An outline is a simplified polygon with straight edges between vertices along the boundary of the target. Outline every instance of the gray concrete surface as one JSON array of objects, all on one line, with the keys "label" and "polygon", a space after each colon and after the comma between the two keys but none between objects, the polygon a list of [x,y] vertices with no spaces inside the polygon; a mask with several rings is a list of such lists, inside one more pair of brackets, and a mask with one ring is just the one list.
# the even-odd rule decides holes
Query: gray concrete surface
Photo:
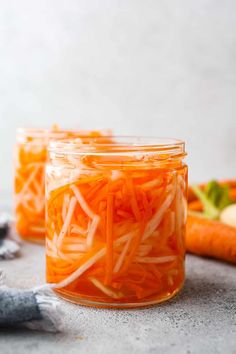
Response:
[{"label": "gray concrete surface", "polygon": [[[187,270],[187,277],[185,286],[181,294],[172,300],[155,307],[147,309],[125,311],[96,309],[83,307],[61,301],[61,307],[64,313],[64,333],[56,334],[39,333],[19,330],[15,331],[1,330],[0,335],[0,354],[56,354],[60,353],[113,354],[139,353],[182,354],[231,354],[236,353],[236,267],[219,262],[188,255],[186,264]],[[41,284],[44,280],[44,249],[40,246],[29,244],[25,244],[22,250],[22,257],[12,261],[4,261],[0,263],[0,267],[5,271],[7,285],[25,288]]]}]

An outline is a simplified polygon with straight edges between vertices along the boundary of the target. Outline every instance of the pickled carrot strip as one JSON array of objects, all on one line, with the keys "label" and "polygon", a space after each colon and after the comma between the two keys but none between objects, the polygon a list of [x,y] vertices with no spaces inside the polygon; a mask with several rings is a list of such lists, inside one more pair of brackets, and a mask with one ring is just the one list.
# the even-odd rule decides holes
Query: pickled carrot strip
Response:
[{"label": "pickled carrot strip", "polygon": [[154,257],[136,257],[135,260],[136,262],[141,263],[155,263],[157,264],[170,262],[174,261],[178,259],[178,256],[171,255],[173,256]]},{"label": "pickled carrot strip", "polygon": [[86,196],[87,198],[87,200],[89,200],[96,195],[96,194],[107,182],[107,181],[103,179],[99,182],[97,182],[97,185],[90,190]]},{"label": "pickled carrot strip", "polygon": [[104,284],[94,277],[89,277],[89,279],[95,287],[96,287],[100,290],[105,294],[110,297],[114,299],[119,299],[123,297],[124,297],[123,293],[119,291],[115,291],[104,285]]},{"label": "pickled carrot strip", "polygon": [[128,219],[132,218],[132,215],[129,213],[125,211],[118,209],[116,212],[116,214],[124,218],[124,219]]},{"label": "pickled carrot strip", "polygon": [[64,224],[63,225],[59,235],[57,239],[57,247],[60,248],[62,244],[64,238],[67,232],[73,215],[77,201],[75,197],[72,197],[70,201],[70,202],[67,215],[66,215]]},{"label": "pickled carrot strip", "polygon": [[87,241],[87,247],[90,248],[91,248],[93,244],[94,236],[95,234],[100,221],[100,217],[97,215],[94,216],[88,231],[87,238],[86,243]]},{"label": "pickled carrot strip", "polygon": [[91,210],[81,193],[79,189],[79,188],[74,185],[71,185],[70,187],[74,193],[75,196],[78,202],[82,209],[89,218],[93,219],[95,215],[93,211]]},{"label": "pickled carrot strip", "polygon": [[106,265],[105,280],[105,284],[110,286],[111,282],[113,269],[113,207],[114,197],[112,194],[108,194],[107,199],[107,207],[106,228],[106,246],[107,244],[106,251]]},{"label": "pickled carrot strip", "polygon": [[44,234],[46,232],[46,228],[45,227],[35,226],[30,226],[29,229],[34,232]]}]

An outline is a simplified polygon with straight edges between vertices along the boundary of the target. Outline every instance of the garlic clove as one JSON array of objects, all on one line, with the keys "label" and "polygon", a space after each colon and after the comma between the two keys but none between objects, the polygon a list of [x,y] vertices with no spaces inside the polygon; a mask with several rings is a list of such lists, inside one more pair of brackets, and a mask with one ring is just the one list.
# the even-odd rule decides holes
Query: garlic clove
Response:
[{"label": "garlic clove", "polygon": [[220,221],[231,226],[236,227],[236,204],[231,204],[233,205],[230,205],[223,210],[220,215]]}]

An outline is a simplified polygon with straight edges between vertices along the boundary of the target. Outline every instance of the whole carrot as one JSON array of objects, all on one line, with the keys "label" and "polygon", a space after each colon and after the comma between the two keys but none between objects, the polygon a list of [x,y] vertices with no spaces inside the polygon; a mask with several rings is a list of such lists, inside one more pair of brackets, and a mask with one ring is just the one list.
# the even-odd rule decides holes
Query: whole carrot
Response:
[{"label": "whole carrot", "polygon": [[214,220],[210,220],[206,218],[193,215],[188,215],[186,231],[186,247],[187,251],[195,254],[217,258],[229,262],[236,263],[236,228]]},{"label": "whole carrot", "polygon": [[194,211],[200,211],[200,213],[203,209],[203,208],[202,204],[200,200],[194,200],[189,203],[188,204],[188,209]]}]

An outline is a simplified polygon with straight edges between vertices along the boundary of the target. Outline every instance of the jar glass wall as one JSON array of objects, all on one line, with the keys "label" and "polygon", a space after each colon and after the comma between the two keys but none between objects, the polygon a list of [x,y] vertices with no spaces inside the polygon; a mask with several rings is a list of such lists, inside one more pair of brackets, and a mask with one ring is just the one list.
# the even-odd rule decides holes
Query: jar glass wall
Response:
[{"label": "jar glass wall", "polygon": [[158,139],[126,137],[113,137],[109,144],[100,142],[98,138],[85,145],[75,141],[51,142],[49,149],[49,161],[46,171],[46,225],[47,231],[46,246],[47,282],[52,283],[61,296],[71,301],[92,306],[125,308],[151,305],[169,299],[180,290],[184,281],[184,266],[185,248],[184,244],[186,215],[187,167],[183,161],[185,154],[184,142],[172,139]]}]

